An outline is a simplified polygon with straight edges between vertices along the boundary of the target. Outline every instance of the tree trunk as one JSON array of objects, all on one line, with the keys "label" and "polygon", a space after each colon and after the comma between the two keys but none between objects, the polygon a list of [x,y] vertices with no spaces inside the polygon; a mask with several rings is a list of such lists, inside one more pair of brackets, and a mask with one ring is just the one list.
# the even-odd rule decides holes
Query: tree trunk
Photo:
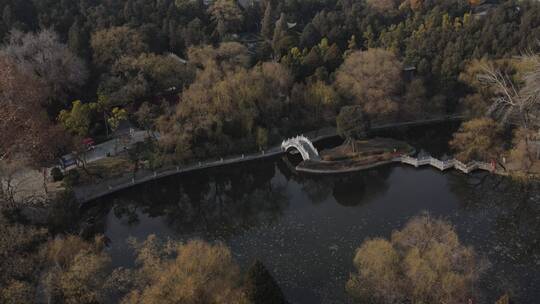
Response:
[{"label": "tree trunk", "polygon": [[109,129],[107,120],[107,116],[105,112],[103,113],[104,117],[104,122],[106,130],[106,137],[109,138]]},{"label": "tree trunk", "polygon": [[43,185],[45,193],[46,194],[48,194],[47,179],[47,172],[46,168],[43,168]]}]

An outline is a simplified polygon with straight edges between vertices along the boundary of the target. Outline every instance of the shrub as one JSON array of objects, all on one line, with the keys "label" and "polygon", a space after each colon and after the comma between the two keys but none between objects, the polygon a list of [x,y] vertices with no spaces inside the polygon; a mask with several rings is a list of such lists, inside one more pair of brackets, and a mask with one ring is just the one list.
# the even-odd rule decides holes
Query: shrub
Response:
[{"label": "shrub", "polygon": [[65,175],[63,179],[64,186],[70,188],[80,183],[80,173],[76,170],[69,170]]},{"label": "shrub", "polygon": [[62,172],[59,168],[56,167],[51,170],[51,176],[55,182],[61,181],[64,177],[63,173]]}]

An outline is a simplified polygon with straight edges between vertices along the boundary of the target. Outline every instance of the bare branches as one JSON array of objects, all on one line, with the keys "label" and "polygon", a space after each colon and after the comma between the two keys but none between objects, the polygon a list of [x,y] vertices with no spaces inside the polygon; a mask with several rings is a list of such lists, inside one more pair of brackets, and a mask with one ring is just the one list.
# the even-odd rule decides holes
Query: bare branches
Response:
[{"label": "bare branches", "polygon": [[481,66],[481,74],[477,75],[477,80],[483,85],[491,89],[493,94],[492,103],[488,110],[488,116],[491,116],[506,123],[510,120],[517,120],[521,126],[527,128],[532,124],[538,124],[537,114],[540,104],[540,60],[538,56],[534,55],[526,55],[518,59],[515,65],[521,64],[528,67],[523,71],[524,67],[516,67],[518,71],[514,71],[516,75],[511,75],[506,71],[496,66],[492,63],[483,63]]},{"label": "bare branches", "polygon": [[36,207],[41,206],[46,200],[45,192],[39,193],[30,188],[35,176],[30,176],[29,171],[24,168],[24,163],[20,160],[16,161],[0,161],[0,210],[5,209],[14,209],[22,207]]},{"label": "bare branches", "polygon": [[540,56],[538,55],[534,56],[532,55],[527,57],[528,62],[530,62],[531,70],[525,73],[523,77],[525,83],[522,91],[523,97],[528,104],[536,105],[540,104]]},{"label": "bare branches", "polygon": [[17,30],[13,30],[10,34],[10,38],[7,44],[2,48],[1,52],[17,64],[20,70],[34,75],[45,83],[49,91],[50,96],[57,98],[61,98],[66,93],[83,85],[87,77],[87,71],[83,61],[73,54],[66,45],[61,43],[56,33],[51,30],[43,30],[37,33],[23,33]]}]

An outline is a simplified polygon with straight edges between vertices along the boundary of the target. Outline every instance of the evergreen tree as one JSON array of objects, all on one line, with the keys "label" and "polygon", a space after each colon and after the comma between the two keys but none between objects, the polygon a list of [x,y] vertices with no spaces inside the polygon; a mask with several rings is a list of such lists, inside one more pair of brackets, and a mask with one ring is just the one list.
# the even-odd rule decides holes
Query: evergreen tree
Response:
[{"label": "evergreen tree", "polygon": [[319,33],[313,24],[311,22],[306,25],[300,37],[300,45],[302,48],[306,47],[310,47],[314,46],[317,42],[319,42],[321,38]]},{"label": "evergreen tree", "polygon": [[261,27],[261,34],[265,39],[269,40],[272,38],[273,28],[273,23],[274,25],[273,19],[273,15],[271,3],[268,3],[265,10],[263,20],[262,18]]},{"label": "evergreen tree", "polygon": [[286,304],[287,302],[278,284],[263,264],[263,263],[257,260],[248,270],[246,281],[246,294],[249,301],[254,304]]},{"label": "evergreen tree", "polygon": [[10,28],[12,23],[12,14],[10,5],[6,5],[3,10],[2,19],[3,22],[6,28]]},{"label": "evergreen tree", "polygon": [[286,50],[287,46],[287,41],[284,39],[287,38],[288,33],[288,27],[286,17],[284,13],[282,13],[276,24],[274,31],[272,42],[272,46],[274,50],[274,54],[276,55],[280,55]]},{"label": "evergreen tree", "polygon": [[81,57],[81,58],[88,59],[89,57],[90,43],[89,45],[90,36],[88,32],[84,27],[84,23],[77,19],[70,28],[68,34],[68,46],[71,51],[75,54]]}]

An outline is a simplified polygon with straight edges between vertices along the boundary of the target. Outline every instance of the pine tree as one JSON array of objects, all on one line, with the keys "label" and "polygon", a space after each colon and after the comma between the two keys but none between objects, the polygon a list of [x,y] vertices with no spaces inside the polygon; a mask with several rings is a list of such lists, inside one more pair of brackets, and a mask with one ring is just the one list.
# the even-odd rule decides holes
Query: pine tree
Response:
[{"label": "pine tree", "polygon": [[300,37],[300,46],[309,48],[314,46],[317,42],[319,42],[321,38],[319,33],[315,26],[310,21],[305,27]]},{"label": "pine tree", "polygon": [[343,54],[343,59],[344,59],[350,54],[356,50],[357,48],[356,36],[354,35],[353,34],[349,40],[348,39],[348,44],[347,49]]},{"label": "pine tree", "polygon": [[250,303],[257,304],[285,304],[287,303],[279,286],[268,270],[265,267],[262,262],[256,261],[248,270],[246,281],[246,294]]},{"label": "pine tree", "polygon": [[274,50],[274,54],[279,55],[280,55],[283,50],[282,49],[283,47],[281,42],[287,35],[288,27],[286,17],[284,13],[282,13],[276,24],[274,31],[272,42],[272,46]]},{"label": "pine tree", "polygon": [[10,5],[9,4],[5,6],[2,15],[2,20],[6,28],[11,28],[12,22],[13,22],[12,17],[12,13]]},{"label": "pine tree", "polygon": [[76,20],[70,28],[68,34],[68,46],[71,51],[81,57],[87,59],[89,54],[88,53],[89,47],[90,49],[89,40],[90,38],[88,32],[83,28],[81,20]]},{"label": "pine tree", "polygon": [[269,40],[272,38],[273,28],[273,15],[271,3],[268,3],[265,10],[261,25],[261,34],[264,38]]}]

